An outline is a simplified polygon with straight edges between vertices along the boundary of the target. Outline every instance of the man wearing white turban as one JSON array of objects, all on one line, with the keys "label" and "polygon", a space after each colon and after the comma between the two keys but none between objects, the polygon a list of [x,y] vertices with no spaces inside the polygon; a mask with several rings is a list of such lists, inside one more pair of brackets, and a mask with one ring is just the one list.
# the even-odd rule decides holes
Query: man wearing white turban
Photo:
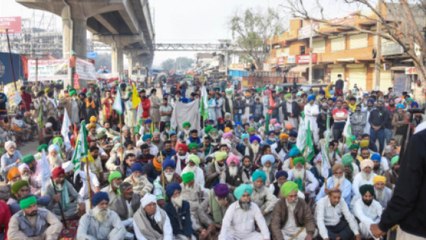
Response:
[{"label": "man wearing white turban", "polygon": [[61,166],[63,162],[60,152],[60,148],[58,145],[54,144],[53,144],[49,146],[48,151],[48,157],[49,163],[52,169],[56,167],[60,167]]},{"label": "man wearing white turban", "polygon": [[7,173],[8,172],[10,168],[18,166],[22,158],[22,157],[21,153],[17,150],[16,149],[16,143],[12,141],[7,141],[4,145],[4,147],[6,151],[2,156],[0,160],[0,168],[1,174],[3,177],[3,179],[6,179]]},{"label": "man wearing white turban", "polygon": [[155,196],[151,194],[147,193],[141,200],[141,206],[138,210],[133,217],[133,226],[135,234],[137,239],[154,239],[173,240],[173,232],[169,217],[165,211],[157,206],[157,200]]},{"label": "man wearing white turban", "polygon": [[369,159],[366,159],[361,161],[360,166],[361,170],[358,174],[354,176],[354,179],[352,183],[352,191],[354,195],[353,196],[351,204],[353,205],[361,196],[359,189],[360,187],[361,186],[366,184],[373,185],[373,180],[376,175],[372,170],[373,170],[374,165],[373,161]]}]

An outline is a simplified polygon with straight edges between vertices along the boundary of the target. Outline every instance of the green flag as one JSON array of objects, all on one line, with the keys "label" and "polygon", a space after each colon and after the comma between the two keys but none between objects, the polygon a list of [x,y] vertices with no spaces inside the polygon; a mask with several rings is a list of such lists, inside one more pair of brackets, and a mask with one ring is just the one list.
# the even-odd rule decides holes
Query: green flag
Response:
[{"label": "green flag", "polygon": [[304,151],[304,155],[306,159],[306,161],[311,161],[315,156],[315,152],[312,134],[310,126],[310,125],[309,121],[307,125],[306,136],[306,142]]},{"label": "green flag", "polygon": [[207,91],[204,85],[201,88],[200,108],[200,114],[202,118],[203,122],[208,119],[208,96]]},{"label": "green flag", "polygon": [[117,86],[117,92],[112,108],[113,106],[113,109],[118,113],[116,114],[122,115],[123,111],[123,109],[120,90]]},{"label": "green flag", "polygon": [[74,171],[77,172],[80,168],[81,163],[81,159],[88,156],[88,150],[87,133],[86,124],[85,120],[83,120],[80,126],[80,130],[77,139],[74,152],[71,160],[74,166]]}]

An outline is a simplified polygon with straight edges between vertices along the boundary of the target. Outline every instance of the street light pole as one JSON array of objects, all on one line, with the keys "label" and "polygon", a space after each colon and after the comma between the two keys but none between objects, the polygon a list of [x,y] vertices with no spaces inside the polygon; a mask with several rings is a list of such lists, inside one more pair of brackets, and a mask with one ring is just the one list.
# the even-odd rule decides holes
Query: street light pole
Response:
[{"label": "street light pole", "polygon": [[[375,61],[374,76],[375,76],[374,81],[374,90],[379,90],[380,86],[380,80],[381,60],[381,37],[380,37],[382,25],[380,19],[377,20],[376,29],[376,41],[375,45],[376,51]],[[377,11],[381,12],[381,10],[382,0],[379,0],[377,4]]]},{"label": "street light pole", "polygon": [[311,19],[310,21],[310,28],[309,45],[309,77],[308,75],[309,80],[309,84],[313,85],[312,84],[313,82],[312,69],[312,55],[313,47],[312,49],[313,42],[313,38],[312,34],[313,30],[313,24]]}]

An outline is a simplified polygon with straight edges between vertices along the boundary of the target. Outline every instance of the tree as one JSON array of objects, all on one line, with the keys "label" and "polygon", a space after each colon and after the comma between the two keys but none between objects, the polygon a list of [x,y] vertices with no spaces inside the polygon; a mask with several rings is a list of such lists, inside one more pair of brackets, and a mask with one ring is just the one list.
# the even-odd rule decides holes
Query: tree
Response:
[{"label": "tree", "polygon": [[178,57],[175,62],[177,71],[178,70],[183,70],[185,71],[191,68],[193,63],[194,63],[194,60],[190,58],[184,57]]},{"label": "tree", "polygon": [[[340,27],[350,29],[361,32],[375,35],[398,43],[403,49],[406,56],[412,60],[417,70],[419,78],[422,82],[423,86],[423,90],[426,89],[426,69],[424,60],[426,55],[426,45],[424,33],[426,27],[424,21],[426,14],[426,1],[422,0],[416,0],[410,1],[404,0],[380,1],[366,0],[343,0],[347,4],[359,5],[359,11],[355,14],[359,17],[374,22],[377,29],[373,29],[359,25],[349,25],[335,22],[330,19],[326,19],[323,14],[324,9],[319,0],[316,0],[316,6],[309,8],[317,11],[308,11],[302,0],[286,0],[286,4],[282,5],[295,17],[301,18],[327,24],[333,27]],[[366,10],[370,13],[365,15]]]},{"label": "tree", "polygon": [[243,56],[251,60],[251,62],[255,65],[257,69],[263,69],[263,64],[267,56],[270,49],[268,42],[272,37],[282,32],[283,30],[282,19],[278,13],[278,12],[271,8],[269,8],[264,12],[259,10],[255,12],[253,9],[246,9],[243,14],[236,13],[231,19],[229,23],[236,46],[240,48],[244,51]]},{"label": "tree", "polygon": [[173,59],[168,59],[164,61],[161,64],[162,69],[167,72],[169,72],[169,71],[174,69],[175,67],[175,60]]}]

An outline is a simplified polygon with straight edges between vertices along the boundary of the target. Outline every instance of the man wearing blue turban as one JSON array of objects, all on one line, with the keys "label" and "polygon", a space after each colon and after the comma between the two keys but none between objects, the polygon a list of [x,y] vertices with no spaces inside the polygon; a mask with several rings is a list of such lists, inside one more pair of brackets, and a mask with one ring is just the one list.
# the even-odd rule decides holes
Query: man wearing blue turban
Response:
[{"label": "man wearing blue turban", "polygon": [[[253,187],[248,184],[242,184],[234,190],[234,196],[236,197],[237,201],[231,204],[228,208],[223,219],[221,231],[218,239],[242,239],[247,240],[270,239],[270,233],[265,220],[260,209],[255,203],[251,201],[251,195],[253,192]],[[256,231],[256,224],[260,230],[260,232]]]}]

